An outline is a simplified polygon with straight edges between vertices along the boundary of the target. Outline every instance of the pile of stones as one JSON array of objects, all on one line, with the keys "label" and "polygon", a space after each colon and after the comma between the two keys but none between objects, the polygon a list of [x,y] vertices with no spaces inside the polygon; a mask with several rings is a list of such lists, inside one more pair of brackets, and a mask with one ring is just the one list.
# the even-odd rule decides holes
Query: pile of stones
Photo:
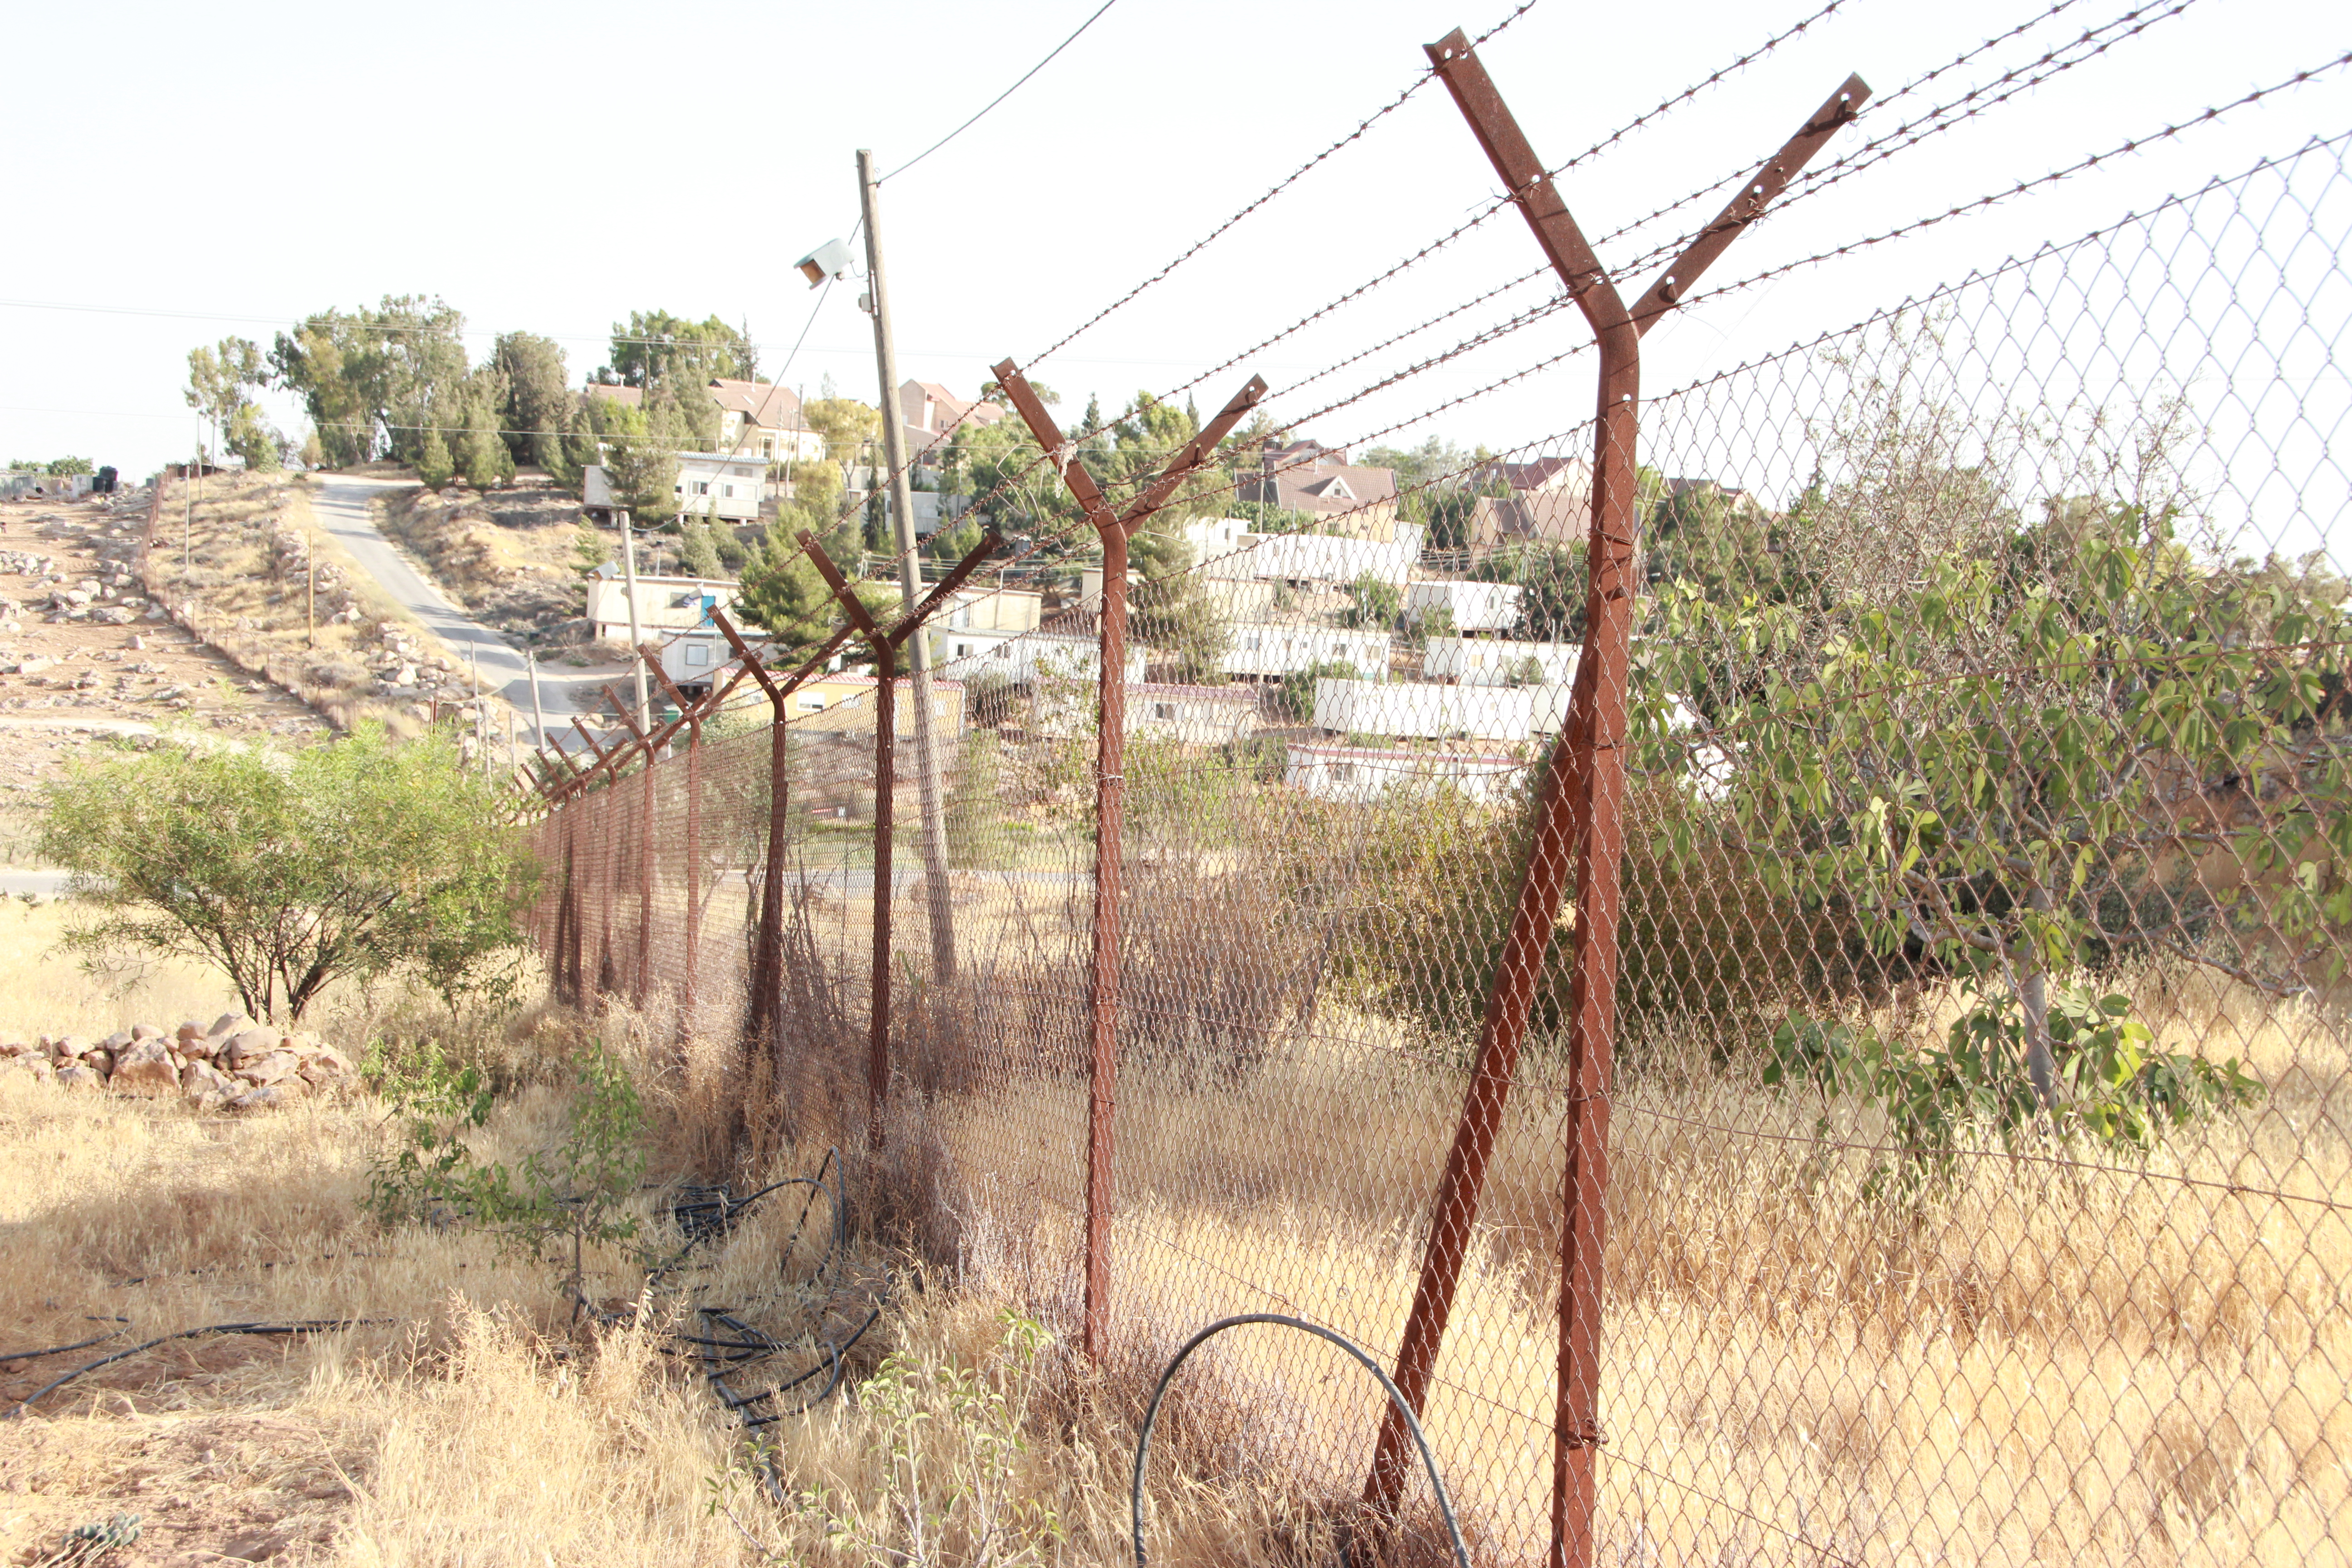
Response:
[{"label": "pile of stones", "polygon": [[354,1066],[348,1057],[313,1035],[261,1026],[241,1014],[226,1014],[209,1026],[188,1021],[172,1034],[143,1023],[95,1042],[78,1037],[41,1037],[34,1043],[0,1042],[0,1074],[15,1071],[62,1088],[97,1089],[184,1099],[199,1108],[247,1111],[279,1107],[312,1092],[331,1092],[354,1077]]}]

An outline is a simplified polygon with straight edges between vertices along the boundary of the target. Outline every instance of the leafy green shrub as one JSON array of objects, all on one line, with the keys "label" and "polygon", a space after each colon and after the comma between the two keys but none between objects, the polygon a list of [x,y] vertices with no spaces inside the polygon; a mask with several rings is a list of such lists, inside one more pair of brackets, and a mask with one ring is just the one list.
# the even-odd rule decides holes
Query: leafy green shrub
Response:
[{"label": "leafy green shrub", "polygon": [[223,971],[252,1016],[297,1020],[331,980],[413,972],[453,1003],[462,994],[509,1000],[523,941],[518,917],[531,897],[536,872],[520,834],[504,817],[505,800],[439,736],[395,746],[380,727],[363,726],[340,741],[288,752],[256,743],[215,750],[163,748],[132,763],[88,763],[48,789],[39,847],[48,864],[69,869],[95,914],[68,938],[70,945],[96,953],[128,946],[188,956]]},{"label": "leafy green shrub", "polygon": [[568,1244],[569,1265],[561,1283],[576,1314],[584,1301],[583,1285],[585,1248],[633,1240],[641,1222],[623,1208],[645,1172],[646,1113],[625,1068],[596,1041],[573,1054],[573,1097],[553,1145],[528,1152],[518,1167],[480,1158],[468,1140],[487,1124],[496,1097],[478,1067],[455,1067],[436,1045],[426,1041],[402,1061],[379,1049],[371,1052],[365,1068],[391,1105],[399,1136],[377,1157],[362,1206],[383,1225],[448,1220],[493,1235],[507,1247],[543,1261],[549,1244]]},{"label": "leafy green shrub", "polygon": [[1988,996],[1954,1022],[1942,1043],[1917,1047],[1864,1026],[1795,1016],[1776,1029],[1763,1076],[1770,1085],[1811,1087],[1824,1100],[1820,1132],[1827,1139],[1830,1101],[1842,1096],[1875,1107],[1886,1117],[1892,1137],[1873,1167],[1873,1185],[1913,1190],[1930,1178],[1948,1178],[1967,1141],[1988,1133],[2009,1146],[2036,1129],[2131,1148],[2147,1148],[2163,1127],[2181,1126],[2261,1097],[2262,1085],[2233,1059],[2217,1065],[2189,1054],[2157,1050],[2147,1026],[2131,1017],[2127,997],[2067,987],[2050,1001],[2050,1033],[2062,1086],[2061,1110],[2053,1124],[2027,1078],[2016,1069],[2025,1052],[2025,1024],[2012,996]]}]

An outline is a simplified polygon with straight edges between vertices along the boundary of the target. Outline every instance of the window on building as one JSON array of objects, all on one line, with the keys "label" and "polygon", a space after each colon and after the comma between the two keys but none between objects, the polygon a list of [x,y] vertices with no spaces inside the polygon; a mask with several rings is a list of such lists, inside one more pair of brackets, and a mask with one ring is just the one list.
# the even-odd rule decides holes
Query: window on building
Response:
[{"label": "window on building", "polygon": [[803,693],[798,697],[798,708],[803,711],[821,711],[825,706],[824,695],[820,693]]},{"label": "window on building", "polygon": [[1348,763],[1334,763],[1328,765],[1330,776],[1336,782],[1345,783],[1352,780],[1354,773],[1354,764]]},{"label": "window on building", "polygon": [[1176,718],[1175,705],[1171,703],[1159,702],[1153,704],[1153,719],[1160,721],[1172,721]]},{"label": "window on building", "polygon": [[1004,643],[997,646],[993,651],[993,657],[1000,658],[1010,659],[1013,650],[1010,643]]},{"label": "window on building", "polygon": [[710,663],[710,649],[706,646],[698,644],[689,644],[686,648],[686,665],[690,668],[707,668]]},{"label": "window on building", "polygon": [[709,495],[710,487],[709,481],[698,480],[694,483],[693,492],[697,495]]},{"label": "window on building", "polygon": [[723,496],[731,497],[735,495],[735,487],[731,482],[723,486]]}]

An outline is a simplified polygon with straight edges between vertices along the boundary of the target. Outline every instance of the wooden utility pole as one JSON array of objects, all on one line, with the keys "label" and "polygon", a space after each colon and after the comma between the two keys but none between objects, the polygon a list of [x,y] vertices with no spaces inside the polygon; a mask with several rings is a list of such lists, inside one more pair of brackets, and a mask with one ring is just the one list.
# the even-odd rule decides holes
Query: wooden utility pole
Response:
[{"label": "wooden utility pole", "polygon": [[533,704],[535,740],[538,746],[544,749],[548,742],[537,669],[538,659],[534,650],[528,647],[523,649]]},{"label": "wooden utility pole", "polygon": [[[638,585],[630,513],[627,509],[615,509],[620,524],[625,592],[627,596],[630,647],[635,649],[642,641],[638,599]],[[633,659],[634,690],[639,728],[650,729],[648,691],[641,661]]]},{"label": "wooden utility pole", "polygon": [[[884,456],[889,476],[889,505],[898,552],[903,608],[910,614],[923,595],[911,501],[911,476],[900,404],[878,226],[877,184],[871,151],[860,150],[856,155],[868,271],[868,305],[873,320],[879,381]],[[921,841],[935,980],[951,981],[956,970],[940,767],[936,741],[938,720],[931,679],[928,633],[919,630],[908,639],[908,670],[922,824]]]}]

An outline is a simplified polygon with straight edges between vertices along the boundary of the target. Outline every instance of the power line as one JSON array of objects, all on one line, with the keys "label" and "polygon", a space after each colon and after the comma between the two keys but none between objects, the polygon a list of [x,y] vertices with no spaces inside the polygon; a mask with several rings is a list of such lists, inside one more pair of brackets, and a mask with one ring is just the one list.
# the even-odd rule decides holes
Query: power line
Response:
[{"label": "power line", "polygon": [[921,153],[877,180],[877,184],[886,183],[916,165],[969,129],[1038,73],[1116,4],[1118,0],[1104,0],[1104,4],[1063,41],[1005,89],[968,120]]}]

